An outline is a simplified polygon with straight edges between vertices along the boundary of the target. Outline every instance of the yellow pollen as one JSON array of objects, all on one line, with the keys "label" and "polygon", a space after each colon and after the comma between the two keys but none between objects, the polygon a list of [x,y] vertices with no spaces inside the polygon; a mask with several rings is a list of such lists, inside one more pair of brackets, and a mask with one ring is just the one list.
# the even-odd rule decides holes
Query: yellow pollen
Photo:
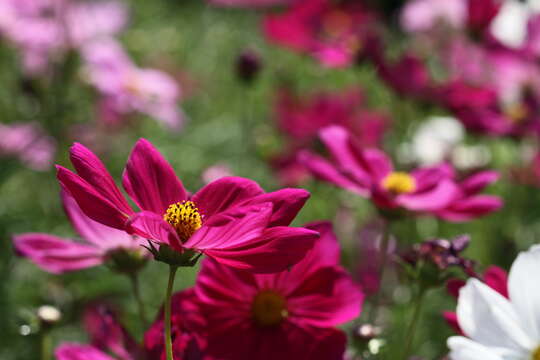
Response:
[{"label": "yellow pollen", "polygon": [[504,114],[514,123],[518,123],[522,121],[529,115],[529,111],[526,105],[522,103],[513,103],[506,106],[505,106],[504,110]]},{"label": "yellow pollen", "polygon": [[531,360],[540,360],[540,346],[538,347],[532,352],[531,356]]},{"label": "yellow pollen", "polygon": [[286,301],[283,296],[273,291],[265,290],[257,294],[254,299],[252,305],[252,313],[256,323],[261,326],[269,326],[278,325],[282,320],[288,316],[288,312],[286,308]]},{"label": "yellow pollen", "polygon": [[390,172],[382,181],[382,187],[387,190],[396,194],[401,194],[410,193],[416,190],[416,181],[412,176],[405,172]]},{"label": "yellow pollen", "polygon": [[197,230],[202,226],[202,217],[198,209],[192,201],[182,201],[170,205],[164,215],[164,220],[173,226],[177,232],[181,240],[184,241],[188,240],[193,234]]}]

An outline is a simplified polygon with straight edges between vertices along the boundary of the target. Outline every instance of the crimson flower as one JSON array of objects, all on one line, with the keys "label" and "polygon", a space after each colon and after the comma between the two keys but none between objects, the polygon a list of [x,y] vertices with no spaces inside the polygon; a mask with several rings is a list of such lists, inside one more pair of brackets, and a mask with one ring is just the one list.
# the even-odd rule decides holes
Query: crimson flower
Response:
[{"label": "crimson flower", "polygon": [[318,235],[315,231],[303,228],[288,227],[309,196],[307,191],[299,189],[287,189],[266,193],[253,181],[238,177],[224,177],[208,184],[190,197],[182,183],[176,176],[171,166],[148,140],[141,139],[136,144],[128,160],[123,176],[123,187],[141,211],[136,213],[127,202],[103,164],[91,151],[79,144],[73,145],[70,156],[77,174],[58,165],[57,175],[62,187],[73,196],[83,211],[91,218],[103,224],[145,237],[177,254],[189,256],[203,253],[226,265],[261,272],[280,271],[299,261],[312,246]]}]

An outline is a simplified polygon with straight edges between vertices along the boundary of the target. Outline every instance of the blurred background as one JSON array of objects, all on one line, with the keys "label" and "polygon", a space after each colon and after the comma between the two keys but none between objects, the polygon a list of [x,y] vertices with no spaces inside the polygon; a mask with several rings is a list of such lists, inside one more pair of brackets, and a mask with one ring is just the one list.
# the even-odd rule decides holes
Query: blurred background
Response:
[{"label": "blurred background", "polygon": [[[494,15],[485,14],[481,24],[473,23],[470,6],[468,23],[455,20],[461,10],[443,9],[442,1],[415,1],[416,8],[399,0],[364,2],[347,1],[347,7],[310,23],[324,33],[319,40],[346,41],[348,52],[336,46],[327,50],[302,46],[307,30],[297,30],[295,20],[281,18],[297,5],[285,1],[268,9],[262,1],[250,1],[158,0],[93,1],[3,0],[0,9],[0,253],[0,359],[37,359],[45,329],[37,316],[40,306],[53,305],[63,317],[50,331],[53,346],[62,341],[85,341],[86,335],[79,322],[86,305],[102,300],[118,308],[127,327],[139,339],[142,334],[128,280],[102,267],[61,275],[47,274],[14,252],[11,235],[28,232],[44,232],[66,237],[77,237],[62,209],[54,163],[70,168],[68,149],[74,141],[83,143],[98,154],[118,182],[133,143],[141,136],[151,141],[169,160],[188,189],[194,191],[212,179],[229,174],[252,178],[268,191],[291,185],[305,188],[313,194],[294,224],[324,219],[332,220],[342,245],[344,265],[359,279],[362,259],[361,229],[375,220],[377,212],[369,201],[314,179],[294,159],[300,149],[324,150],[316,135],[318,128],[335,122],[351,124],[367,146],[381,146],[394,160],[397,168],[406,169],[447,160],[463,174],[482,169],[498,169],[502,178],[487,191],[502,197],[506,205],[494,214],[464,223],[450,223],[431,217],[407,217],[392,227],[400,250],[428,238],[471,234],[472,243],[464,254],[477,262],[480,270],[493,263],[507,269],[519,251],[537,242],[540,231],[540,180],[536,170],[537,130],[534,126],[516,129],[514,124],[527,122],[519,111],[527,111],[535,125],[539,114],[533,104],[528,110],[502,105],[490,108],[508,119],[477,119],[449,101],[450,84],[473,79],[478,87],[500,89],[492,81],[463,68],[469,64],[485,70],[487,64],[495,64],[492,75],[502,73],[497,66],[519,59],[535,69],[518,78],[504,78],[536,101],[536,50],[523,44],[537,33],[532,33],[536,4],[516,1],[507,18],[499,19],[506,2],[484,1],[498,5]],[[452,333],[440,311],[455,308],[455,300],[447,295],[444,286],[430,293],[416,341],[417,353],[427,359],[441,358],[446,352],[445,340]],[[410,310],[411,291],[396,272],[384,289],[383,303],[390,304],[380,315],[387,326],[386,342],[402,339]],[[164,264],[151,261],[141,273],[142,295],[152,317],[160,307],[167,278]],[[182,269],[175,284],[178,290],[192,285],[197,269]],[[335,34],[353,26],[357,44]],[[463,104],[477,96],[462,92]],[[513,126],[489,127],[499,121],[507,121]],[[285,24],[272,24],[270,20],[284,20]],[[481,101],[468,107],[483,107]]]}]

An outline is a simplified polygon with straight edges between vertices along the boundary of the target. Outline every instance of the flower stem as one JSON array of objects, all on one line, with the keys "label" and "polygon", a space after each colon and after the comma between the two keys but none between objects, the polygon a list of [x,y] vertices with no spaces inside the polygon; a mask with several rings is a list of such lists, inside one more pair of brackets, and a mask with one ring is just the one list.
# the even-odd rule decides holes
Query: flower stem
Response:
[{"label": "flower stem", "polygon": [[42,331],[41,338],[40,351],[41,349],[41,360],[49,360],[51,359],[50,354],[51,356],[51,340],[50,336],[49,331],[50,330],[46,329]]},{"label": "flower stem", "polygon": [[385,220],[382,236],[380,249],[379,268],[379,286],[376,293],[372,304],[372,308],[369,314],[369,323],[374,324],[376,320],[381,303],[382,297],[383,280],[385,273],[386,265],[388,258],[388,251],[391,233],[390,222]]},{"label": "flower stem", "polygon": [[416,298],[416,302],[412,318],[406,334],[406,338],[405,347],[403,354],[404,354],[403,360],[405,360],[409,357],[414,339],[415,334],[418,323],[420,317],[424,299],[426,291],[425,289],[421,288]]},{"label": "flower stem", "polygon": [[170,268],[165,303],[165,335],[166,357],[167,360],[174,360],[173,355],[171,333],[171,298],[175,276],[177,270],[177,266],[171,265]]},{"label": "flower stem", "polygon": [[137,303],[139,315],[143,328],[147,328],[148,323],[147,320],[145,308],[144,303],[141,296],[139,284],[139,279],[138,275],[135,271],[134,273],[130,273],[129,276],[131,283],[133,293]]}]

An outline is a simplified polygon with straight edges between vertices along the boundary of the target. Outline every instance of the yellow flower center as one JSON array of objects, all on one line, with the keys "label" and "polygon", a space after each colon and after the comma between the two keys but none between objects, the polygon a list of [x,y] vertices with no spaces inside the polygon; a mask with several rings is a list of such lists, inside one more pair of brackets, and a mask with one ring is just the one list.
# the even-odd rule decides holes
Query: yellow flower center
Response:
[{"label": "yellow flower center", "polygon": [[533,352],[531,356],[531,360],[540,360],[540,346],[536,348]]},{"label": "yellow flower center", "polygon": [[256,323],[261,326],[269,326],[278,325],[282,320],[288,316],[288,312],[286,308],[286,301],[283,296],[273,291],[265,290],[256,295],[252,304],[252,313]]},{"label": "yellow flower center", "polygon": [[397,194],[401,194],[410,193],[416,190],[416,181],[412,176],[407,173],[403,172],[390,172],[382,181],[382,187],[388,191]]},{"label": "yellow flower center", "polygon": [[188,240],[193,234],[197,230],[202,226],[202,216],[196,206],[192,201],[182,201],[170,205],[164,215],[164,220],[173,226],[177,232],[181,240],[184,241]]},{"label": "yellow flower center", "polygon": [[526,105],[522,103],[518,102],[517,103],[513,103],[508,105],[504,107],[504,113],[508,119],[509,119],[514,123],[518,123],[522,121],[529,115],[529,111]]}]

